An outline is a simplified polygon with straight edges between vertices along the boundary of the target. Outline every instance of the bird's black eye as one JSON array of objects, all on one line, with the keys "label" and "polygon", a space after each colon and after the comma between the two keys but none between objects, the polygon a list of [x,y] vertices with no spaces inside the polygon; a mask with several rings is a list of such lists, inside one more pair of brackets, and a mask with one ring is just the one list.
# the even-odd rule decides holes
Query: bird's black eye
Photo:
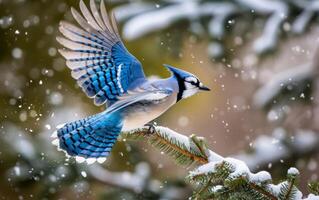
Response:
[{"label": "bird's black eye", "polygon": [[185,79],[184,80],[184,81],[194,86],[199,87],[200,81],[197,79],[193,77],[189,77]]},{"label": "bird's black eye", "polygon": [[199,86],[199,81],[198,80],[196,81],[185,81],[189,83],[190,83],[190,84],[195,86]]}]

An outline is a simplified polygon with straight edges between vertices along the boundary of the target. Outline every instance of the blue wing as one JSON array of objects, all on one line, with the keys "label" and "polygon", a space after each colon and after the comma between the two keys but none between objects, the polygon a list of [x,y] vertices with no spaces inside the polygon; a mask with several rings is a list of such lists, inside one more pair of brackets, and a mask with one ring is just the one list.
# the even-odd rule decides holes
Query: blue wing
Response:
[{"label": "blue wing", "polygon": [[137,82],[145,80],[145,76],[140,62],[132,55],[128,52],[121,40],[115,22],[114,16],[111,17],[111,23],[105,8],[104,1],[102,0],[100,6],[100,13],[97,9],[94,0],[90,1],[91,13],[81,0],[80,7],[83,17],[73,8],[71,8],[73,17],[77,21],[81,28],[66,22],[61,22],[59,30],[65,37],[57,37],[57,41],[63,45],[66,49],[60,49],[59,51],[66,59],[67,66],[72,70],[71,73],[72,76],[83,90],[90,98],[94,98],[94,103],[99,106],[107,101],[110,105],[114,102]]}]

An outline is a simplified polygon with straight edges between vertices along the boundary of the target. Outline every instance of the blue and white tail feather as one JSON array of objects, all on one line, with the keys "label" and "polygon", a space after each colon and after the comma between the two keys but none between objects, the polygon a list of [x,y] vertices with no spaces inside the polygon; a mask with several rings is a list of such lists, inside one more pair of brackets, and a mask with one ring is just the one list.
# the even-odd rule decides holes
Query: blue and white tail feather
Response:
[{"label": "blue and white tail feather", "polygon": [[53,139],[52,143],[58,147],[58,150],[62,150],[69,156],[75,156],[76,162],[83,162],[85,161],[89,164],[93,163],[96,161],[100,162],[100,163],[105,161],[117,139],[122,127],[122,123],[121,116],[116,113],[108,113],[102,112],[102,113],[69,123],[58,126],[56,131],[52,135]]}]

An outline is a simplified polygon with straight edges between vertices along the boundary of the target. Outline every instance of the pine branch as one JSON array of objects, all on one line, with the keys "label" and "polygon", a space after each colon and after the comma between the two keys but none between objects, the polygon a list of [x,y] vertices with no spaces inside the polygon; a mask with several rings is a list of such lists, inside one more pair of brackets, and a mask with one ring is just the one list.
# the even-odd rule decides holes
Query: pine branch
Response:
[{"label": "pine branch", "polygon": [[319,182],[311,182],[308,184],[308,188],[310,192],[316,195],[319,195]]},{"label": "pine branch", "polygon": [[189,138],[183,135],[181,135],[167,128],[163,127],[156,127],[156,132],[151,134],[147,128],[137,129],[131,132],[123,133],[122,137],[126,139],[133,139],[137,140],[147,138],[149,143],[153,146],[158,148],[162,151],[170,156],[175,159],[178,164],[189,166],[195,162],[203,164],[207,163],[208,159],[204,151],[204,147],[200,145],[201,139],[193,135]]},{"label": "pine branch", "polygon": [[[208,47],[208,54],[214,58],[225,56],[224,47],[229,43],[226,37],[232,37],[228,32],[236,31],[239,25],[250,29],[254,18],[261,18],[265,20],[262,29],[262,33],[255,41],[253,46],[255,53],[261,55],[274,50],[277,46],[281,35],[286,32],[290,32],[294,34],[300,34],[306,31],[317,14],[318,16],[319,4],[317,1],[303,1],[299,0],[281,1],[254,0],[210,1],[171,1],[159,0],[155,5],[145,0],[137,3],[135,1],[117,6],[114,10],[120,22],[123,22],[123,37],[130,40],[140,38],[145,35],[163,30],[171,27],[181,25],[177,22],[188,22],[189,28],[192,33],[201,37],[208,36],[211,41]],[[292,27],[282,27],[283,22],[288,22],[292,24]],[[252,20],[247,23],[247,16]],[[293,13],[301,13],[294,17]],[[208,20],[208,23],[204,22]]]},{"label": "pine branch", "polygon": [[[272,167],[280,164],[280,160],[284,160],[289,163],[297,158],[302,158],[306,156],[313,155],[319,152],[319,139],[316,133],[312,131],[308,130],[299,130],[293,134],[289,134],[281,128],[276,128],[270,136],[262,135],[256,138],[252,143],[253,145],[249,149],[249,153],[240,153],[236,155],[231,155],[234,157],[245,162],[252,171],[260,170],[269,168],[269,164],[270,162]],[[272,141],[276,141],[275,143]]]},{"label": "pine branch", "polygon": [[[151,145],[159,149],[173,158],[179,164],[187,166],[194,164],[200,165],[190,172],[187,177],[187,181],[196,186],[192,199],[195,199],[259,199],[263,200],[302,199],[302,194],[296,186],[296,181],[299,174],[298,170],[292,167],[288,171],[287,179],[275,186],[272,182],[271,175],[265,171],[261,171],[257,173],[252,173],[249,169],[246,163],[240,160],[232,158],[225,158],[208,149],[204,138],[193,135],[187,137],[164,127],[156,127],[153,133],[149,132],[148,128],[142,128],[121,134],[126,139],[141,139],[146,138]],[[310,194],[306,199],[310,200],[314,197],[319,198],[314,194]]]}]

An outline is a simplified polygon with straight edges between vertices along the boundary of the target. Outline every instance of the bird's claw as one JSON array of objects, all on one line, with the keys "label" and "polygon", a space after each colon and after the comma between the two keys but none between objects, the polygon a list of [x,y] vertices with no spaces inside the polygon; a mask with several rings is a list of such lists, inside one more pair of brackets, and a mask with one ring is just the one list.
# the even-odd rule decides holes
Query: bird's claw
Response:
[{"label": "bird's claw", "polygon": [[144,125],[150,127],[148,128],[148,132],[146,133],[151,134],[155,133],[155,131],[157,124],[158,123],[154,122],[152,123],[148,123]]}]

